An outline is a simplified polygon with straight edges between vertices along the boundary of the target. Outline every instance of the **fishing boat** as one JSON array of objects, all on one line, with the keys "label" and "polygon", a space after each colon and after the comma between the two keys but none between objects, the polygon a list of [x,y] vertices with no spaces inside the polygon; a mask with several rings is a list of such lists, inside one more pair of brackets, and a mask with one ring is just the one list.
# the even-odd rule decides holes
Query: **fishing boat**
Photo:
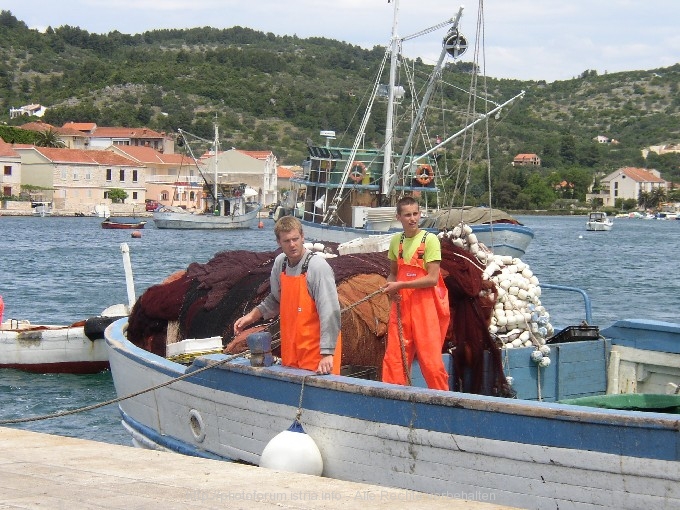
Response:
[{"label": "fishing boat", "polygon": [[[215,123],[214,130],[214,138],[212,142],[211,157],[213,168],[212,176],[206,175],[202,169],[202,164],[194,154],[189,141],[190,133],[179,129],[184,144],[189,150],[199,172],[203,177],[211,199],[204,211],[192,212],[179,207],[161,206],[155,209],[153,213],[153,219],[156,227],[162,229],[244,229],[257,227],[261,205],[253,200],[258,194],[256,190],[242,183],[220,181],[222,172],[219,167],[220,147],[218,127]],[[201,141],[207,141],[195,136]]]},{"label": "fishing boat", "polygon": [[104,339],[104,329],[114,321],[127,314],[119,307],[108,307],[101,315],[67,325],[56,325],[34,324],[26,320],[8,319],[0,325],[0,368],[9,368],[38,373],[55,373],[88,374],[101,372],[109,368],[107,348]]},{"label": "fishing boat", "polygon": [[[297,215],[302,222],[307,239],[323,242],[343,243],[398,231],[401,227],[395,218],[395,200],[406,194],[420,197],[425,215],[437,213],[440,208],[446,208],[450,217],[459,223],[464,215],[463,208],[453,208],[442,204],[447,199],[467,196],[462,187],[467,186],[468,178],[452,179],[448,167],[453,157],[447,154],[446,147],[463,135],[467,137],[460,154],[464,156],[458,164],[464,165],[467,157],[472,158],[478,144],[472,144],[474,129],[491,118],[500,116],[502,109],[524,95],[524,91],[502,104],[492,102],[487,96],[474,98],[468,104],[476,107],[478,102],[485,105],[484,112],[470,110],[466,118],[473,119],[450,136],[429,137],[425,123],[430,100],[442,74],[446,57],[456,59],[465,53],[468,43],[459,30],[462,7],[452,19],[423,32],[448,26],[441,52],[421,96],[411,74],[406,78],[410,85],[409,95],[397,81],[397,69],[413,72],[407,63],[401,61],[400,53],[403,42],[414,37],[400,37],[397,32],[398,2],[394,2],[394,20],[391,39],[352,147],[335,146],[336,131],[325,130],[320,133],[326,144],[308,140],[308,157],[303,163],[301,173],[291,178],[292,188],[274,214],[274,219],[285,214]],[[486,219],[470,223],[477,236],[496,253],[522,257],[533,236],[533,231],[501,211],[487,208]],[[386,120],[384,141],[379,148],[365,147],[366,131],[374,109],[383,108]],[[410,106],[412,111],[403,116],[414,119],[407,134],[401,135],[397,132],[398,106]],[[389,66],[389,83],[383,86],[379,81]],[[397,143],[404,141],[400,152],[394,150]],[[437,227],[425,226],[436,233]]]},{"label": "fishing boat", "polygon": [[[603,329],[593,325],[590,299],[582,289],[541,283],[522,260],[483,253],[470,242],[472,229],[460,236],[455,230],[441,235],[442,267],[451,300],[453,340],[442,354],[451,391],[427,389],[415,362],[409,387],[380,382],[389,304],[381,290],[389,272],[388,258],[378,252],[334,256],[316,243],[311,247],[327,259],[335,274],[342,311],[343,376],[324,376],[263,361],[278,352],[274,342],[247,349],[264,335],[275,339],[277,322],[256,325],[241,338],[232,338],[233,322],[266,295],[275,252],[222,252],[205,264],[190,264],[186,270],[145,291],[127,319],[116,321],[105,331],[111,368],[123,424],[135,446],[260,465],[271,442],[290,426],[301,426],[319,450],[322,476],[436,494],[471,494],[495,503],[526,508],[594,508],[601,505],[622,508],[675,508],[680,502],[680,394],[680,325],[660,321],[620,320]],[[575,292],[584,297],[583,323],[555,329],[539,300],[543,292]]]},{"label": "fishing boat", "polygon": [[606,212],[591,212],[586,223],[586,231],[610,231],[613,227],[613,220],[607,216]]},{"label": "fishing boat", "polygon": [[143,229],[147,221],[132,221],[122,220],[114,218],[109,217],[104,220],[101,224],[102,228],[107,229]]}]

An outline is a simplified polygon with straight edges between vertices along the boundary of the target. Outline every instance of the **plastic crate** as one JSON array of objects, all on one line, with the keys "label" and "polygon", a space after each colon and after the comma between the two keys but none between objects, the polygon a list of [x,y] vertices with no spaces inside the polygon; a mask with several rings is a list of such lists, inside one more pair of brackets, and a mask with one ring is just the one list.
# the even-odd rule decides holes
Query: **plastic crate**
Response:
[{"label": "plastic crate", "polygon": [[581,325],[579,326],[570,326],[565,328],[558,333],[549,338],[546,342],[548,344],[553,344],[570,342],[581,341],[596,340],[600,337],[599,332],[599,327],[595,326]]}]

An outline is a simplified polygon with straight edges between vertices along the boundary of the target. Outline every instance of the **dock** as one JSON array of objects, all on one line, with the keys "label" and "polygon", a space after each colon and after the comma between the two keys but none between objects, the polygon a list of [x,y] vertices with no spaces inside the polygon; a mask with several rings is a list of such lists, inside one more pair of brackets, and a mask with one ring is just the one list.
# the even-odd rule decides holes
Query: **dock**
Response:
[{"label": "dock", "polygon": [[457,510],[494,510],[510,508],[493,504],[493,494],[457,494],[435,495],[301,474],[275,471],[248,465],[193,457],[172,453],[0,427],[0,509],[62,509],[66,508],[126,510],[135,509],[191,510],[198,509],[231,508],[268,510],[303,509],[343,510],[360,506],[362,510],[419,508]]}]

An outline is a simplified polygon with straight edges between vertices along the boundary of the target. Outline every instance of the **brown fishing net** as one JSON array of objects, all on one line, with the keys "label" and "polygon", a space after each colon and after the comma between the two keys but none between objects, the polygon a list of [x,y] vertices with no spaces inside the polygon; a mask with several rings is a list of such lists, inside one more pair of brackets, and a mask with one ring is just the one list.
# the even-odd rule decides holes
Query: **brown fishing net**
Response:
[{"label": "brown fishing net", "polygon": [[[257,325],[233,339],[233,323],[263,300],[269,292],[269,278],[274,259],[279,252],[230,251],[220,253],[205,264],[192,263],[184,272],[176,273],[159,285],[150,287],[135,304],[129,318],[128,339],[140,347],[162,356],[166,355],[168,322],[177,322],[177,340],[221,336],[227,352],[239,353],[245,350],[247,334],[267,328],[276,337],[278,321]],[[452,318],[444,349],[452,349],[456,379],[455,390],[496,395],[509,395],[510,391],[503,374],[500,351],[491,338],[488,329],[495,298],[493,294],[485,295],[481,290],[494,291],[493,283],[482,281],[482,269],[474,264],[470,254],[455,246],[445,237],[442,241],[442,268],[450,295]],[[335,274],[342,314],[343,366],[373,367],[379,380],[385,348],[390,306],[386,295],[377,292],[385,283],[390,264],[385,252],[347,255],[327,259]],[[370,299],[363,301],[366,297],[375,293]]]},{"label": "brown fishing net", "polygon": [[503,370],[501,352],[488,331],[496,298],[495,283],[482,278],[483,266],[468,252],[455,246],[448,238],[444,237],[441,242],[442,250],[442,268],[447,274],[444,279],[449,292],[451,319],[447,336],[447,342],[452,353],[454,365],[454,391],[509,397],[515,394],[507,383]]}]

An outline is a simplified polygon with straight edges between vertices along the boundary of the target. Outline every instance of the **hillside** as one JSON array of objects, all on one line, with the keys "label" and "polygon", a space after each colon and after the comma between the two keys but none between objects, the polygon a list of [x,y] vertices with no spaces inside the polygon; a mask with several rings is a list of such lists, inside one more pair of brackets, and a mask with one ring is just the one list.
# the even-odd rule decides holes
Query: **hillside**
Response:
[{"label": "hillside", "polygon": [[[103,126],[146,126],[159,131],[176,132],[178,127],[209,139],[216,119],[229,145],[244,149],[272,149],[282,164],[299,164],[306,155],[306,140],[310,138],[319,143],[319,130],[336,130],[340,143],[351,143],[360,121],[364,94],[371,86],[384,54],[383,46],[369,50],[325,38],[281,37],[240,27],[225,29],[156,30],[130,36],[116,31],[103,36],[68,26],[49,28],[44,34],[30,29],[8,11],[0,11],[0,120],[14,126],[24,123],[26,118],[9,120],[9,108],[37,102],[49,107],[44,121],[58,126],[68,121],[93,122]],[[518,188],[505,190],[511,195],[528,188],[532,172],[509,167],[515,153],[538,153],[544,162],[539,172],[543,187],[525,195],[526,206],[539,208],[551,199],[551,186],[563,179],[576,183],[577,198],[582,198],[597,173],[607,173],[621,166],[646,166],[660,170],[664,179],[680,181],[680,157],[651,155],[647,162],[640,157],[642,147],[680,141],[680,63],[669,68],[602,75],[586,70],[578,79],[549,83],[486,78],[491,98],[508,98],[525,89],[527,95],[506,112],[493,130],[492,158],[495,174],[504,184],[511,183]],[[471,64],[461,63],[447,66],[442,80],[465,89],[469,86]],[[367,143],[377,143],[384,131],[384,113],[372,116],[367,131]],[[460,93],[439,98],[455,116],[467,107],[467,95]],[[428,75],[429,67],[418,61],[412,63],[416,77]],[[618,145],[603,145],[592,142],[597,134],[618,140]],[[484,177],[478,176],[476,199],[484,201]]]}]

